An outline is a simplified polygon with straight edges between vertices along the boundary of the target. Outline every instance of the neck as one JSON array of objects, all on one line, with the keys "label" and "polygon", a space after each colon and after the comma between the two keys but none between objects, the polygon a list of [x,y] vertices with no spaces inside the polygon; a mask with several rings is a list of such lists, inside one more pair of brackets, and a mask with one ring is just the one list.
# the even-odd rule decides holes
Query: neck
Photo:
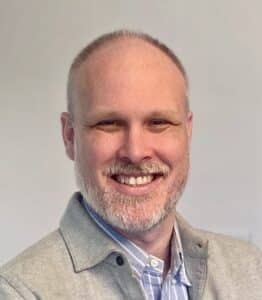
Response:
[{"label": "neck", "polygon": [[165,268],[164,269],[164,276],[168,271],[170,266],[170,262],[171,250],[170,244],[174,227],[175,216],[175,212],[168,215],[166,219],[156,226],[150,230],[145,232],[137,233],[131,233],[120,231],[125,237],[133,242],[147,253],[157,257],[164,261]]}]

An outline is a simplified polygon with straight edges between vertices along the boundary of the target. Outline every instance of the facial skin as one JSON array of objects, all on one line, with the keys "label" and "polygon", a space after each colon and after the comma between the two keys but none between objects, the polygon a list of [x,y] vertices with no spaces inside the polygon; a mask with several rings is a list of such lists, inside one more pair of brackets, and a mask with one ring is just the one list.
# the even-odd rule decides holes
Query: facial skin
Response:
[{"label": "facial skin", "polygon": [[145,232],[164,222],[174,214],[175,204],[182,192],[187,178],[189,166],[189,147],[191,135],[192,115],[185,108],[185,100],[186,90],[184,78],[173,62],[157,48],[141,40],[132,38],[123,38],[116,41],[110,42],[91,54],[87,61],[80,66],[75,75],[74,110],[73,122],[68,113],[63,113],[61,118],[63,131],[63,136],[68,156],[75,161],[76,176],[79,188],[92,208],[98,212],[108,223],[125,232]]}]

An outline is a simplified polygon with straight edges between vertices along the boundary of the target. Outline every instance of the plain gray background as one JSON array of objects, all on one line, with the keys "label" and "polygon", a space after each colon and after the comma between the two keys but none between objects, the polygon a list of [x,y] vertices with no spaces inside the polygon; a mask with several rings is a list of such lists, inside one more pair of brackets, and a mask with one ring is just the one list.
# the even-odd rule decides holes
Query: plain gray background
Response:
[{"label": "plain gray background", "polygon": [[138,29],[149,33],[168,44],[182,59],[190,77],[190,98],[194,119],[191,174],[187,189],[177,208],[196,226],[233,235],[252,241],[262,248],[262,203],[262,176],[261,99],[262,63],[261,18],[262,2],[258,0],[222,0],[218,1],[158,0],[107,1],[17,0],[0,0],[0,123],[1,144],[0,200],[0,265],[56,227],[69,197],[75,189],[72,163],[65,156],[60,134],[59,113],[65,109],[65,90],[68,68],[75,54],[92,39],[103,33],[120,28]]}]

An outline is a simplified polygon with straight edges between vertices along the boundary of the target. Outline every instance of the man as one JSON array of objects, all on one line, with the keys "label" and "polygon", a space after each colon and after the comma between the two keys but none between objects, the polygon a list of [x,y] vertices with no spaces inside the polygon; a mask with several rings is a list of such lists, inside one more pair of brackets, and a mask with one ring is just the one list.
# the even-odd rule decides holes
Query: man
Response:
[{"label": "man", "polygon": [[61,221],[59,229],[26,251],[1,269],[0,299],[173,299],[239,299],[262,300],[262,258],[261,251],[245,243],[226,237],[194,229],[176,213],[175,207],[186,183],[189,166],[189,154],[192,126],[192,116],[187,97],[187,77],[182,65],[172,51],[149,36],[129,31],[119,31],[101,37],[85,48],[74,61],[70,70],[68,84],[68,112],[62,113],[61,118],[63,139],[68,157],[74,161],[77,181],[81,193],[74,194]]}]

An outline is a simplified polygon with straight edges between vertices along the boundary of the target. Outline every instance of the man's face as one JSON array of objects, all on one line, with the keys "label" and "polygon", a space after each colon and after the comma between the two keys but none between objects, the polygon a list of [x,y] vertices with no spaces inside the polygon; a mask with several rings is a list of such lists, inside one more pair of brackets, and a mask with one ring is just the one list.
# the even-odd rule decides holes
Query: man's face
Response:
[{"label": "man's face", "polygon": [[81,191],[92,208],[96,211],[110,224],[122,230],[129,232],[142,232],[150,229],[174,211],[175,204],[183,190],[187,177],[189,165],[189,147],[191,132],[191,115],[186,111],[184,100],[186,91],[183,77],[172,61],[156,48],[141,41],[131,40],[115,42],[98,50],[81,66],[76,75],[77,89],[77,103],[75,107],[73,129],[72,148],[69,155],[75,162],[77,182]]}]

